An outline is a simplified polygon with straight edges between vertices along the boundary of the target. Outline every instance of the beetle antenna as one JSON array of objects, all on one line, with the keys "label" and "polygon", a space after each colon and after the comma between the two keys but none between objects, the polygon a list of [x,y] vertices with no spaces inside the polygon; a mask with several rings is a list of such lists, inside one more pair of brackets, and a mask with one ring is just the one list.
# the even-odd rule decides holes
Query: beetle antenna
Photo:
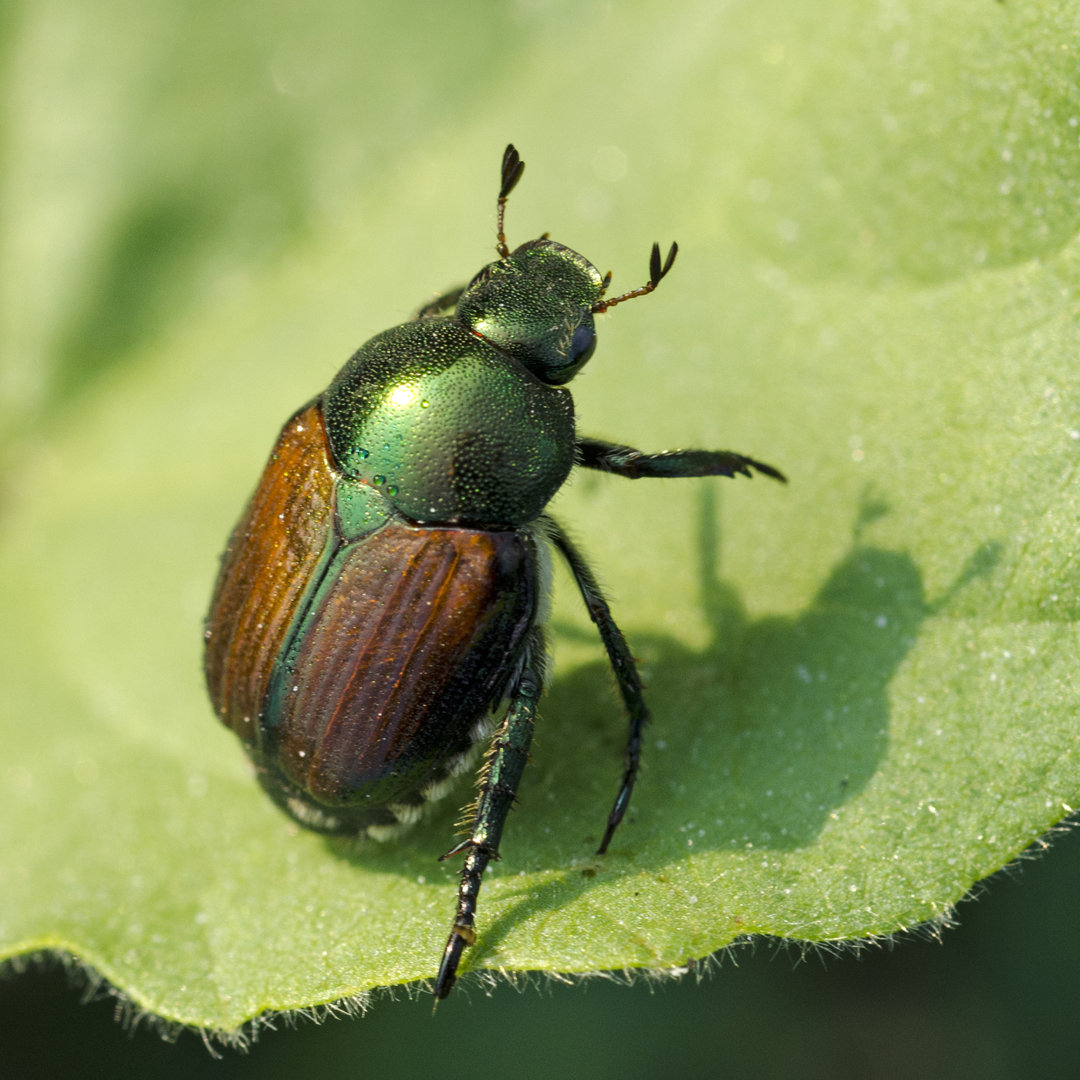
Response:
[{"label": "beetle antenna", "polygon": [[501,170],[501,184],[497,207],[497,241],[496,250],[501,258],[508,258],[509,250],[504,231],[504,215],[507,198],[520,179],[525,166],[513,144],[508,144],[504,152]]},{"label": "beetle antenna", "polygon": [[[678,252],[678,244],[673,242],[665,260],[661,263],[659,244],[654,242],[650,257],[650,277],[648,282],[643,286],[608,300],[601,300],[592,305],[591,311],[595,314],[601,313],[618,304],[630,299],[649,294],[656,289],[660,282],[669,273]],[[605,289],[610,279],[610,273],[605,279]]]}]

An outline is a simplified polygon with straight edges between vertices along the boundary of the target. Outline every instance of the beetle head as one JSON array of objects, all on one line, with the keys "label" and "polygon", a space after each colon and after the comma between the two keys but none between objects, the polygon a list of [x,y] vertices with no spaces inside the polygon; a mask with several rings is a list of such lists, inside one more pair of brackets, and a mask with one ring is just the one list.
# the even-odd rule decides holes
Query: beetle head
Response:
[{"label": "beetle head", "polygon": [[543,238],[525,243],[501,259],[482,268],[462,294],[457,307],[457,317],[477,335],[517,359],[541,381],[558,386],[570,380],[592,355],[596,342],[593,311],[601,299],[607,282],[594,266],[578,253],[553,241]]}]

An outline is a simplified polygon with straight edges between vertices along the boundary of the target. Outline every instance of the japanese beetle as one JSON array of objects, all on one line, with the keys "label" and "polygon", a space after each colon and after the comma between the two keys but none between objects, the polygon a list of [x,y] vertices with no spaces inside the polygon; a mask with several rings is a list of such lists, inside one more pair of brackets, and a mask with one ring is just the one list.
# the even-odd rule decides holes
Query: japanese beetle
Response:
[{"label": "japanese beetle", "polygon": [[205,674],[219,718],[240,737],[269,796],[302,825],[326,833],[382,833],[414,819],[463,767],[492,712],[506,705],[484,761],[468,834],[446,856],[465,855],[455,916],[433,991],[438,1000],[449,994],[463,950],[475,942],[474,915],[483,871],[494,858],[528,755],[546,668],[543,619],[551,548],[565,558],[609,657],[630,720],[624,772],[598,851],[603,854],[626,811],[639,767],[642,730],[649,716],[632,656],[584,556],[544,510],[575,465],[627,477],[784,476],[774,468],[732,451],[677,450],[656,454],[577,435],[568,382],[593,355],[595,314],[653,291],[673,266],[677,245],[663,259],[654,243],[646,285],[606,300],[610,280],[578,253],[543,236],[509,251],[503,227],[505,203],[525,167],[513,146],[506,147],[497,206],[497,258],[466,285],[424,306],[413,321],[378,334],[353,355],[328,388],[288,420],[224,554],[205,628]]}]

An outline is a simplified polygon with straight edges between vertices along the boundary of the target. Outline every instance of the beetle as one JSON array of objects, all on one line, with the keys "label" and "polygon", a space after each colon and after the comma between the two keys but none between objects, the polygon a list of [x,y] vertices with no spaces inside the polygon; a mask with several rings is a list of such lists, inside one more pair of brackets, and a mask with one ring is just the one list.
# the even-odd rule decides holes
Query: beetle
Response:
[{"label": "beetle", "polygon": [[654,243],[646,285],[607,299],[610,280],[578,253],[544,236],[510,250],[504,232],[505,205],[525,166],[512,144],[504,152],[497,206],[497,260],[482,268],[469,283],[425,305],[412,321],[379,334],[358,349],[326,389],[287,421],[224,553],[205,627],[205,675],[216,714],[242,741],[264,789],[294,820],[321,833],[386,835],[418,818],[424,804],[444,792],[499,709],[503,710],[483,764],[467,833],[442,859],[464,854],[455,914],[434,986],[436,1001],[450,993],[464,949],[476,942],[475,913],[483,872],[497,852],[526,762],[545,675],[544,611],[552,550],[566,561],[610,660],[630,724],[622,777],[598,850],[604,854],[628,806],[639,769],[642,733],[649,716],[633,658],[589,565],[571,538],[544,510],[575,465],[624,477],[785,476],[776,469],[740,453],[683,449],[651,454],[576,433],[572,398],[565,386],[591,358],[596,344],[594,316],[657,289],[679,251],[673,242],[664,260]]}]

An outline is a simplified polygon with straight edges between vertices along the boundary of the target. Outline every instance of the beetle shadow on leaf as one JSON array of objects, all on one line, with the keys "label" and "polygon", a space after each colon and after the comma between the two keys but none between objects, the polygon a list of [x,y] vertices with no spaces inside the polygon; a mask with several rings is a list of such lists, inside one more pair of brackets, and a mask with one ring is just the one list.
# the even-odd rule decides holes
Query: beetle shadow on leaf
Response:
[{"label": "beetle shadow on leaf", "polygon": [[[887,749],[887,688],[928,611],[920,576],[909,556],[860,544],[861,523],[871,515],[861,512],[852,544],[806,610],[796,616],[749,619],[738,594],[717,572],[718,534],[715,491],[703,487],[698,518],[700,597],[711,638],[703,650],[691,649],[667,635],[634,633],[631,644],[647,683],[653,721],[646,733],[642,770],[627,819],[611,848],[629,855],[641,848],[634,834],[661,841],[665,833],[678,844],[660,843],[671,858],[677,848],[764,846],[790,848],[811,842],[829,812],[855,795],[871,775]],[[593,664],[557,681],[545,703],[546,739],[562,745],[572,736],[550,731],[568,716],[591,729],[592,717],[582,717],[582,704],[597,699],[588,684],[599,681]],[[611,760],[613,791],[623,728],[613,722],[614,706],[609,703],[602,724],[604,752]]]},{"label": "beetle shadow on leaf", "polygon": [[538,886],[534,881],[483,932],[476,959],[496,952],[501,939],[523,918],[571,902],[588,891],[596,878],[660,871],[687,850],[791,850],[811,844],[835,809],[859,795],[889,750],[890,684],[918,637],[923,623],[969,582],[990,573],[999,558],[999,544],[980,546],[940,599],[927,601],[921,572],[910,555],[863,542],[864,528],[889,511],[882,502],[864,496],[852,532],[852,543],[806,609],[795,616],[749,620],[737,593],[716,571],[719,542],[715,490],[702,487],[698,520],[700,589],[712,639],[703,650],[691,650],[667,636],[634,634],[630,644],[646,676],[653,723],[646,733],[642,770],[629,811],[604,858],[591,857],[618,784],[625,727],[601,661],[559,677],[544,700],[533,769],[523,785],[521,810],[512,817],[504,846],[509,857],[526,815],[548,817],[539,827],[562,836],[563,859],[545,864],[530,851],[526,869],[576,868]]},{"label": "beetle shadow on leaf", "polygon": [[[646,814],[659,813],[684,847],[720,849],[766,848],[785,851],[811,844],[834,809],[854,799],[876,772],[889,747],[890,684],[921,633],[922,623],[968,582],[991,571],[1000,553],[996,545],[981,546],[940,599],[928,601],[921,572],[909,554],[865,543],[865,528],[889,512],[884,502],[864,493],[853,526],[851,543],[806,609],[792,617],[774,616],[750,621],[736,591],[718,573],[719,536],[715,487],[702,486],[698,518],[700,591],[711,639],[703,651],[692,651],[670,638],[646,637],[633,642],[649,670],[654,723],[647,745],[650,764],[637,805],[638,823]],[[662,754],[651,749],[659,740],[666,748]]]}]

